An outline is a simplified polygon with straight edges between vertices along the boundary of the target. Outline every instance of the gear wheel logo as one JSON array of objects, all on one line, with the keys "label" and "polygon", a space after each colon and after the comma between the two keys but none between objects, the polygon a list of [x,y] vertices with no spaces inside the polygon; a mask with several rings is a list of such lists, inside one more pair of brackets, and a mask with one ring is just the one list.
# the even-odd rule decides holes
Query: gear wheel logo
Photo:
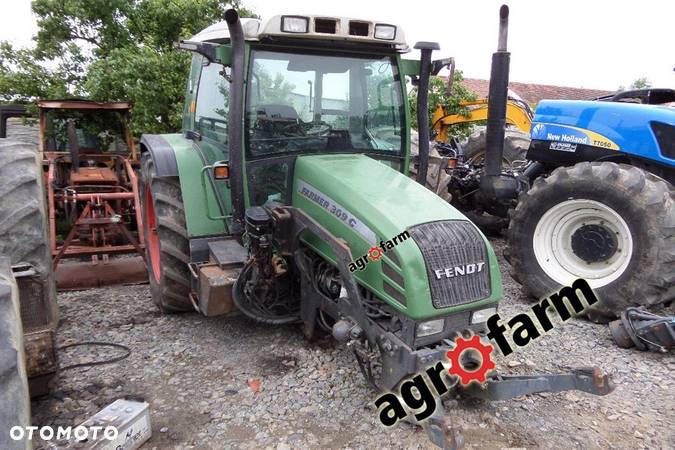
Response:
[{"label": "gear wheel logo", "polygon": [[[495,348],[490,344],[483,344],[478,335],[473,335],[470,339],[466,339],[460,336],[455,339],[455,348],[447,352],[446,356],[451,361],[451,366],[448,370],[449,375],[458,375],[461,385],[467,385],[474,381],[482,384],[486,382],[486,376],[488,372],[495,369],[495,364],[491,357],[492,352]],[[470,371],[466,370],[461,364],[461,356],[463,352],[469,350],[475,350],[481,354],[481,364],[478,369]]]},{"label": "gear wheel logo", "polygon": [[377,261],[382,257],[383,253],[381,249],[375,246],[372,246],[368,251],[368,256],[371,261]]}]

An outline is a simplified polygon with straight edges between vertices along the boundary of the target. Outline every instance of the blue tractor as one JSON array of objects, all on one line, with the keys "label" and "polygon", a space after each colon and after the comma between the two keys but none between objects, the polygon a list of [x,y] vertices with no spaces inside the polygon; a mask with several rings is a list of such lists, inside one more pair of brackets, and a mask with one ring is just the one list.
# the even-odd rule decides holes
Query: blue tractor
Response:
[{"label": "blue tractor", "polygon": [[462,211],[487,231],[494,223],[500,228],[508,223],[506,258],[511,264],[513,277],[533,297],[542,298],[579,278],[585,278],[601,300],[587,315],[593,321],[608,322],[630,306],[654,306],[671,302],[675,297],[675,107],[667,106],[675,97],[670,89],[633,91],[591,101],[540,101],[533,118],[530,145],[525,160],[503,166],[510,55],[506,48],[506,30],[500,28],[498,52],[493,53],[484,160],[477,162],[468,157],[457,142],[435,146],[441,155],[447,158],[448,188],[455,201],[460,200],[469,206]]},{"label": "blue tractor", "polygon": [[595,290],[602,303],[589,317],[594,320],[606,321],[627,307],[635,305],[652,306],[672,301],[675,297],[675,113],[674,107],[613,102],[581,101],[549,101],[541,101],[536,110],[531,130],[531,141],[527,156],[530,163],[521,176],[526,183],[519,194],[517,204],[510,217],[507,258],[512,266],[514,278],[532,295],[540,298],[578,278],[585,278]]}]

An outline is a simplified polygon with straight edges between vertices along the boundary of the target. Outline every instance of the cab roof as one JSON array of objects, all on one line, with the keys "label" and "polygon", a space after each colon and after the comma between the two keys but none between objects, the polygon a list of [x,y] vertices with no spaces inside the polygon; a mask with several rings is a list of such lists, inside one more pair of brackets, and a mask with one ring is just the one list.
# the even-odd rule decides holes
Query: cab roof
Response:
[{"label": "cab roof", "polygon": [[[351,42],[360,42],[366,44],[375,44],[390,48],[402,53],[409,51],[402,28],[390,23],[342,17],[337,17],[301,14],[302,15],[276,15],[267,20],[251,18],[241,18],[245,41],[263,41],[269,38],[282,38],[302,40],[317,40]],[[192,37],[190,41],[223,43],[229,41],[229,33],[226,21],[221,21],[206,28]],[[283,18],[306,18],[308,22],[308,31],[303,33],[282,31],[282,22]],[[378,24],[395,28],[394,39],[381,39],[375,37],[375,28]]]}]

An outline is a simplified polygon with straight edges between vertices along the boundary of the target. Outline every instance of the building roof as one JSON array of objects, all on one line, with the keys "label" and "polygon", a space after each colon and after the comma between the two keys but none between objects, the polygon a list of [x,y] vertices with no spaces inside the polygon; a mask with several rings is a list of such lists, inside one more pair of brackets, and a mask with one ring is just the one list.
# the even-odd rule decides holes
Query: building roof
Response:
[{"label": "building roof", "polygon": [[[529,103],[535,104],[544,99],[590,100],[600,96],[612,94],[616,91],[614,91],[557,86],[515,82],[509,82],[509,89],[513,91]],[[479,98],[483,98],[488,96],[489,86],[489,80],[465,78],[462,82],[465,86],[476,93]]]}]

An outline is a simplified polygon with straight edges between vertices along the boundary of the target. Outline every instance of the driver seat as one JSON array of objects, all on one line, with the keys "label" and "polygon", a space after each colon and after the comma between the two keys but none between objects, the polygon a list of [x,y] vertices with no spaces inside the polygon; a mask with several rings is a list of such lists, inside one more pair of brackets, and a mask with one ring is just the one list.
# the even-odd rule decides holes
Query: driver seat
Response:
[{"label": "driver seat", "polygon": [[256,107],[257,120],[262,121],[276,122],[297,123],[299,122],[299,115],[293,106],[284,104],[261,104]]}]

